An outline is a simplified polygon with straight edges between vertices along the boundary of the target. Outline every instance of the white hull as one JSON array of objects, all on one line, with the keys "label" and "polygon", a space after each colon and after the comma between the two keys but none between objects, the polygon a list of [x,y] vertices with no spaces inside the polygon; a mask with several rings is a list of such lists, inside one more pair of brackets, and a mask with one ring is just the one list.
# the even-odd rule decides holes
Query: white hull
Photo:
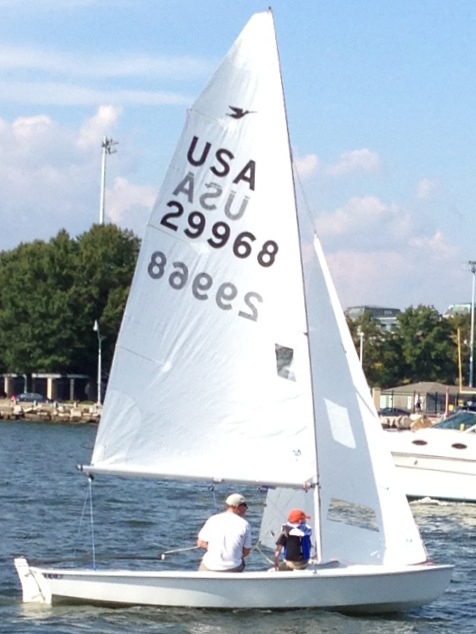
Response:
[{"label": "white hull", "polygon": [[472,502],[476,502],[476,436],[473,432],[467,434],[452,430],[436,429],[429,428],[415,432],[407,431],[386,433],[393,458],[397,468],[397,475],[408,498],[420,498],[427,497],[444,500]]},{"label": "white hull", "polygon": [[274,609],[319,608],[333,609],[356,613],[389,612],[405,610],[431,602],[444,592],[450,580],[452,567],[423,564],[390,568],[381,566],[348,566],[326,567],[290,572],[211,573],[175,571],[154,572],[118,570],[101,571],[56,569],[30,567],[24,558],[17,558],[15,563],[22,584],[24,601],[44,603],[71,602],[118,605],[135,605],[227,609],[251,608]]}]

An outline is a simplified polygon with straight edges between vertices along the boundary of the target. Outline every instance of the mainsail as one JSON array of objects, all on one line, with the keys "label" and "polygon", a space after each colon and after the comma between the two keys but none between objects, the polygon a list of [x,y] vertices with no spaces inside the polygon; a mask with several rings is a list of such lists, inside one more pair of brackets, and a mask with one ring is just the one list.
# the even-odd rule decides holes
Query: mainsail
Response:
[{"label": "mainsail", "polygon": [[255,14],[187,115],[187,122],[147,226],[118,341],[92,461],[94,471],[166,477],[301,485],[316,480],[316,463],[306,317],[291,162],[277,49],[271,14]]}]

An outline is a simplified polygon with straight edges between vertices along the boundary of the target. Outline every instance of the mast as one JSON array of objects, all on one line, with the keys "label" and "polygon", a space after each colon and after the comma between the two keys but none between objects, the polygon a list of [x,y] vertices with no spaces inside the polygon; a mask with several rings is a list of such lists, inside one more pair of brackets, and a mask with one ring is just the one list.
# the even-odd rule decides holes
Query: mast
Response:
[{"label": "mast", "polygon": [[[306,336],[309,331],[308,306],[304,273],[304,266],[302,248],[304,237],[298,210],[298,204],[296,192],[296,184],[291,144],[285,92],[282,77],[279,49],[277,41],[272,10],[269,8],[273,24],[273,30],[279,63],[279,73],[283,97],[284,111],[288,141],[289,158],[291,166],[292,182],[295,209],[299,238],[299,249],[301,265],[301,283],[303,292],[306,321]],[[313,498],[315,511],[312,518],[313,522],[314,536],[318,556],[320,559],[322,553],[321,540],[321,505],[319,481],[319,473],[317,441],[315,421],[316,417],[314,398],[312,398],[313,426],[312,431],[315,459],[316,472],[313,477]],[[311,392],[314,396],[314,381],[311,360],[311,353],[309,341],[309,337],[307,337],[308,363],[311,386]]]}]

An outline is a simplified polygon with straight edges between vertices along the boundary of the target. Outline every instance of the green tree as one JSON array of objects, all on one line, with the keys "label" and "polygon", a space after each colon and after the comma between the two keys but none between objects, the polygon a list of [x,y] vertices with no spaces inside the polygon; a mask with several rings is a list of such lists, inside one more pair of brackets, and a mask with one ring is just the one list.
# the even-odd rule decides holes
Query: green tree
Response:
[{"label": "green tree", "polygon": [[358,352],[362,351],[362,366],[369,385],[373,387],[381,385],[382,377],[382,361],[384,354],[388,333],[382,329],[378,321],[371,316],[367,311],[358,319],[354,321],[348,319],[348,322],[354,343]]},{"label": "green tree", "polygon": [[0,253],[0,345],[5,371],[26,373],[53,370],[67,366],[70,353],[69,344],[74,325],[75,312],[71,300],[74,275],[75,246],[66,232],[62,231],[48,243],[40,241],[20,245],[15,251]]},{"label": "green tree", "polygon": [[0,253],[0,371],[27,374],[38,372],[75,372],[95,375],[97,361],[96,335],[93,331],[94,320],[98,320],[104,340],[104,368],[108,368],[126,300],[139,248],[139,239],[129,231],[123,231],[112,225],[95,226],[77,239],[71,239],[66,231],[61,231],[47,243],[40,241],[21,245],[12,251]]},{"label": "green tree", "polygon": [[406,309],[398,318],[397,327],[392,331],[382,331],[378,320],[373,320],[369,312],[354,322],[350,321],[349,325],[356,349],[360,349],[360,339],[359,332],[363,332],[363,368],[370,386],[386,388],[406,383],[421,381],[436,381],[455,385],[458,374],[458,342],[457,333],[458,327],[469,340],[469,315],[447,318],[441,316],[433,307],[419,306]]},{"label": "green tree", "polygon": [[401,349],[401,339],[397,332],[387,332],[381,351],[381,358],[380,373],[378,387],[386,388],[399,385],[405,382],[405,378],[407,374],[405,366],[405,361],[402,356]]},{"label": "green tree", "polygon": [[458,384],[460,372],[462,385],[468,384],[470,359],[471,319],[470,313],[456,314],[448,318],[449,323],[453,334],[452,338],[455,344],[455,352],[454,361],[455,365],[458,369]]},{"label": "green tree", "polygon": [[399,355],[400,361],[400,383],[410,383],[420,381],[436,381],[454,384],[457,376],[457,367],[454,362],[456,350],[453,334],[452,324],[433,307],[420,305],[416,307],[409,307],[399,315],[397,327],[389,341],[395,354]]},{"label": "green tree", "polygon": [[122,230],[111,224],[106,225],[96,225],[78,238],[78,249],[77,272],[75,283],[75,291],[81,299],[81,320],[79,336],[83,342],[89,342],[89,346],[83,346],[80,362],[81,366],[89,368],[91,372],[97,362],[96,349],[92,344],[97,335],[93,331],[94,321],[98,321],[103,342],[103,366],[106,370],[110,365],[139,250],[140,241],[130,230]]}]

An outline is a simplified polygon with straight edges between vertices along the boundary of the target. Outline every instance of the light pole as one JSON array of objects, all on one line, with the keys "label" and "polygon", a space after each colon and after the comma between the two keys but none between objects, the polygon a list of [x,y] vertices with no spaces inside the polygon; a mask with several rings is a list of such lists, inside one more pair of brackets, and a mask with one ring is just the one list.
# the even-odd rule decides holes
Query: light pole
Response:
[{"label": "light pole", "polygon": [[360,340],[360,344],[359,353],[360,364],[363,365],[363,350],[364,334],[362,330],[360,329],[359,329],[357,334],[358,334]]},{"label": "light pole", "polygon": [[102,143],[102,156],[101,179],[100,207],[99,225],[104,225],[105,205],[105,193],[106,171],[106,156],[118,151],[113,147],[118,144],[118,142],[104,136]]},{"label": "light pole", "polygon": [[475,289],[476,267],[476,261],[470,261],[468,262],[472,276],[472,284],[471,307],[471,314],[470,341],[470,354],[469,377],[469,387],[473,387],[473,377],[474,355],[474,320],[475,298]]},{"label": "light pole", "polygon": [[98,344],[98,351],[97,374],[97,405],[102,405],[102,391],[101,387],[102,379],[102,338],[100,332],[99,324],[97,320],[95,320],[93,330],[97,332]]}]

